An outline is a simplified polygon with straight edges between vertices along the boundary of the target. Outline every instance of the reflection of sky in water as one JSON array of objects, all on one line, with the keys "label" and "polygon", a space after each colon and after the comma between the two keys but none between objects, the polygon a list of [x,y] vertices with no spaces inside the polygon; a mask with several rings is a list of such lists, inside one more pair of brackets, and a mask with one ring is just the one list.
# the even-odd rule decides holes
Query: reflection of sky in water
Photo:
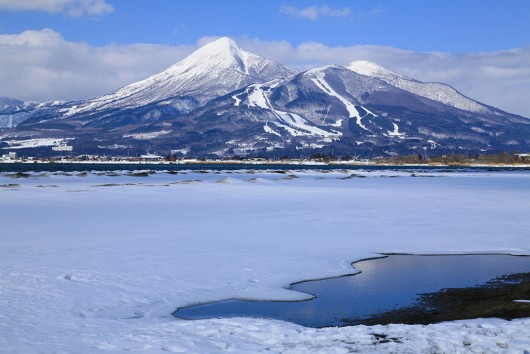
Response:
[{"label": "reflection of sky in water", "polygon": [[530,257],[519,257],[495,255],[439,256],[403,256],[399,255],[380,259],[363,261],[354,264],[354,267],[363,272],[352,276],[294,284],[292,289],[318,295],[314,300],[298,302],[265,302],[227,301],[179,310],[178,316],[191,319],[241,316],[275,318],[289,321],[312,327],[318,327],[342,324],[341,318],[361,319],[377,312],[390,310],[409,305],[422,293],[435,292],[443,288],[460,287],[467,287],[483,283],[500,275],[530,271]]}]

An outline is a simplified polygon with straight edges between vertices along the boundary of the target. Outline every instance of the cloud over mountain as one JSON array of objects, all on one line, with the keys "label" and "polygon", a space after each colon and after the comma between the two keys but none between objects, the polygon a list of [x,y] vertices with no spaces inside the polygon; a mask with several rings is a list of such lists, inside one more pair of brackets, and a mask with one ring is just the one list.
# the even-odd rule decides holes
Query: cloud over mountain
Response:
[{"label": "cloud over mountain", "polygon": [[118,88],[163,70],[173,63],[189,54],[194,48],[190,46],[173,46],[148,44],[112,45],[101,47],[94,47],[82,42],[68,42],[58,32],[48,29],[37,31],[27,31],[14,35],[0,35],[0,95],[32,100],[73,99],[84,99],[112,92]]},{"label": "cloud over mountain", "polygon": [[[0,95],[33,100],[66,99],[85,99],[112,92],[118,88],[161,71],[180,60],[202,45],[219,37],[204,37],[195,45],[165,45],[143,44],[94,46],[81,42],[72,42],[65,39],[58,33],[49,29],[37,31],[25,31],[19,34],[0,36]],[[266,41],[254,38],[239,38],[238,42],[242,48],[296,69],[302,70],[329,64],[347,65],[353,60],[369,60],[395,71],[420,80],[443,82],[456,87],[466,95],[514,113],[530,116],[527,98],[530,86],[530,47],[516,48],[503,51],[455,54],[442,52],[420,52],[390,47],[369,45],[331,46],[316,42],[304,42],[296,46],[286,41]]]},{"label": "cloud over mountain", "polygon": [[317,20],[321,17],[345,17],[351,14],[351,10],[349,7],[341,8],[333,8],[327,5],[321,5],[319,6],[309,6],[304,8],[300,8],[293,6],[283,6],[280,8],[280,12],[287,15],[295,17],[308,19],[313,21]]}]

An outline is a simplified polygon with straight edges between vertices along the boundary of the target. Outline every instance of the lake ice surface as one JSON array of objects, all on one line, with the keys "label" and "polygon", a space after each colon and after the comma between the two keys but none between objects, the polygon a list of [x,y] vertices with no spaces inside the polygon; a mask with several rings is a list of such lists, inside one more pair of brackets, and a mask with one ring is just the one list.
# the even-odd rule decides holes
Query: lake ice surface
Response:
[{"label": "lake ice surface", "polygon": [[[219,352],[338,353],[351,351],[444,352],[521,352],[530,348],[530,319],[513,320],[481,319],[424,326],[389,325],[385,326],[312,329],[280,321],[237,318],[194,321],[179,320],[170,315],[177,307],[229,298],[283,300],[301,300],[308,295],[285,289],[288,284],[301,280],[335,276],[353,272],[350,262],[384,253],[487,253],[530,254],[530,172],[425,173],[433,178],[410,177],[410,171],[347,171],[289,171],[290,175],[261,171],[254,174],[239,172],[169,174],[159,173],[145,177],[92,175],[81,177],[49,173],[22,179],[0,174],[0,346],[4,352],[84,352],[113,351],[211,353]],[[353,173],[369,177],[344,179]],[[385,334],[390,341],[373,335]]]}]

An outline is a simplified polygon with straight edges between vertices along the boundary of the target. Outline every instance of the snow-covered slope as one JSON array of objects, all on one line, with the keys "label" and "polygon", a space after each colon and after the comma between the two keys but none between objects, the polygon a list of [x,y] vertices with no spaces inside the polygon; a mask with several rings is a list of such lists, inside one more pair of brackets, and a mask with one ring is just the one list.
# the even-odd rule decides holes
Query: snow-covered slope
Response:
[{"label": "snow-covered slope", "polygon": [[394,72],[380,66],[374,63],[366,61],[354,61],[347,67],[351,70],[360,74],[380,79],[398,88],[415,94],[444,104],[449,106],[467,111],[485,113],[491,110],[489,108],[463,95],[450,86],[441,83],[429,82],[421,82]]},{"label": "snow-covered slope", "polygon": [[5,97],[0,97],[0,128],[10,128],[16,126],[17,122],[17,116],[21,116],[17,113],[25,103],[16,99]]},{"label": "snow-covered slope", "polygon": [[15,107],[23,105],[23,102],[19,100],[7,97],[0,97],[0,113],[2,113],[7,110],[10,110]]},{"label": "snow-covered slope", "polygon": [[[292,129],[297,123],[293,120],[296,116],[299,122],[303,119],[305,127],[300,127],[300,132],[306,130],[307,135],[316,135],[306,126],[309,124],[332,128],[341,128],[343,120],[353,118],[357,126],[365,131],[369,130],[361,120],[365,117],[375,118],[377,115],[361,105],[356,97],[368,90],[382,89],[385,84],[370,78],[365,78],[339,66],[330,65],[309,70],[300,74],[283,79],[257,85],[251,85],[241,92],[232,96],[235,101],[234,106],[256,107],[272,111],[279,121],[272,121],[278,126],[281,122],[288,123]],[[341,134],[332,130],[332,133],[320,134],[322,136],[340,136]],[[296,136],[300,134],[291,130],[286,130],[292,135]],[[292,118],[286,120],[284,117]]]},{"label": "snow-covered slope", "polygon": [[422,152],[441,154],[456,151],[483,151],[516,147],[526,151],[528,133],[530,126],[523,117],[515,117],[505,113],[496,115],[465,111],[399,88],[378,78],[360,74],[345,67],[334,65],[329,65],[268,82],[250,85],[214,100],[191,112],[137,128],[134,133],[148,142],[151,150],[172,148],[176,151],[186,151],[186,157],[197,154],[217,156],[252,155],[258,156],[309,155],[316,153],[329,153],[365,156],[400,155]]},{"label": "snow-covered slope", "polygon": [[65,114],[70,115],[97,110],[125,108],[129,109],[155,103],[169,104],[182,112],[186,112],[214,98],[251,84],[266,81],[291,74],[293,72],[280,64],[240,49],[233,40],[224,37],[202,47],[183,60],[175,64],[166,70],[144,80],[125,86],[114,93],[96,98],[78,106],[71,107]]},{"label": "snow-covered slope", "polygon": [[[392,124],[385,117],[380,117],[364,105],[361,96],[367,92],[392,91],[398,91],[410,95],[406,92],[395,88],[379,80],[357,74],[343,67],[335,65],[331,65],[309,70],[305,72],[279,80],[275,80],[267,83],[252,85],[231,96],[234,107],[248,107],[250,111],[256,114],[255,121],[263,120],[265,124],[264,129],[267,133],[288,138],[295,137],[316,137],[338,139],[347,131],[352,129],[361,135],[373,133],[386,133],[381,124],[393,129]],[[321,139],[317,142],[331,141]],[[257,107],[261,110],[252,110]],[[221,115],[227,112],[223,111]]]},{"label": "snow-covered slope", "polygon": [[61,107],[66,104],[64,101],[52,101],[42,102],[22,101],[17,99],[6,97],[0,97],[0,129],[11,128],[15,127],[19,124],[32,117],[35,115],[48,114],[52,111]]}]

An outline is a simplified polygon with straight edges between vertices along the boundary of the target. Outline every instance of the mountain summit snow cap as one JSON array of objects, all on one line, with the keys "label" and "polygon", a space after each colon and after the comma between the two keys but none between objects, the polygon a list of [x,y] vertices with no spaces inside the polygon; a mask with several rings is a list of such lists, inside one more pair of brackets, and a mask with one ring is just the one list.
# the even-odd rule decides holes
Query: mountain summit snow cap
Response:
[{"label": "mountain summit snow cap", "polygon": [[96,98],[70,108],[64,115],[68,116],[97,111],[127,109],[133,109],[153,104],[169,107],[179,114],[187,112],[215,98],[251,84],[265,82],[292,74],[293,71],[276,62],[242,50],[234,41],[226,37],[222,37],[201,47],[182,60],[160,73],[121,88],[114,93]]},{"label": "mountain summit snow cap", "polygon": [[228,37],[221,37],[217,39],[207,43],[199,48],[198,51],[203,50],[219,51],[223,50],[227,48],[234,48],[238,50],[241,50],[235,41]]},{"label": "mountain summit snow cap", "polygon": [[368,61],[364,60],[357,60],[359,61],[354,61],[349,64],[347,68],[359,74],[379,78],[388,78],[392,77],[396,78],[409,79],[407,77],[387,69],[373,62]]},{"label": "mountain summit snow cap", "polygon": [[205,45],[198,49],[185,59],[188,64],[193,65],[204,63],[206,60],[211,65],[226,67],[229,67],[236,64],[244,70],[246,53],[231,39],[227,37],[222,37]]}]

